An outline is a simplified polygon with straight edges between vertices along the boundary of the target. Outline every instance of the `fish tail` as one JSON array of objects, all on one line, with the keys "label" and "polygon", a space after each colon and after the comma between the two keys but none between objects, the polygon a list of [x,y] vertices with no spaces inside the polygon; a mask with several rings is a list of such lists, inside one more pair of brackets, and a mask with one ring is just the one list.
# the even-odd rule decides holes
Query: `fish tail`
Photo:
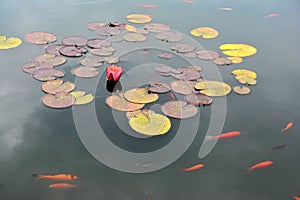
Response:
[{"label": "fish tail", "polygon": [[251,173],[253,170],[253,168],[247,168],[248,173]]},{"label": "fish tail", "polygon": [[184,168],[180,168],[180,171],[188,171],[188,170]]},{"label": "fish tail", "polygon": [[34,180],[38,180],[43,178],[42,177],[40,174],[32,174],[32,178],[33,176]]},{"label": "fish tail", "polygon": [[213,137],[215,136],[205,136],[204,142],[209,141],[216,138]]}]

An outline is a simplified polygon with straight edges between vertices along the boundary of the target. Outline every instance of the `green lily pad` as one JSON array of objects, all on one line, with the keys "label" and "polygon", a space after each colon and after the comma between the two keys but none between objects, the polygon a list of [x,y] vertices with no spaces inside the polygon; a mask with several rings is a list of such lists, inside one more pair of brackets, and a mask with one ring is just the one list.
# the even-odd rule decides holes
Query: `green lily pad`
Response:
[{"label": "green lily pad", "polygon": [[116,95],[112,95],[108,97],[107,96],[106,103],[107,105],[116,110],[122,111],[129,112],[141,109],[143,108],[145,104],[138,103],[134,103],[127,101],[124,97],[122,93],[120,96]]},{"label": "green lily pad", "polygon": [[69,93],[74,96],[75,100],[74,105],[82,105],[87,104],[93,101],[94,97],[92,94],[86,94],[86,92],[84,91],[76,91]]},{"label": "green lily pad", "polygon": [[219,46],[219,49],[222,50],[223,54],[227,55],[228,56],[243,57],[250,56],[256,54],[257,50],[256,48],[250,45],[246,44],[224,44]]},{"label": "green lily pad", "polygon": [[213,28],[209,27],[198,27],[200,28],[196,28],[190,31],[192,32],[190,32],[193,36],[200,37],[207,39],[214,38],[218,36],[219,35],[218,31]]},{"label": "green lily pad", "polygon": [[223,82],[213,81],[202,81],[195,84],[195,88],[196,90],[200,90],[200,93],[205,94],[205,95],[215,97],[224,96],[230,93],[231,91],[231,86]]}]

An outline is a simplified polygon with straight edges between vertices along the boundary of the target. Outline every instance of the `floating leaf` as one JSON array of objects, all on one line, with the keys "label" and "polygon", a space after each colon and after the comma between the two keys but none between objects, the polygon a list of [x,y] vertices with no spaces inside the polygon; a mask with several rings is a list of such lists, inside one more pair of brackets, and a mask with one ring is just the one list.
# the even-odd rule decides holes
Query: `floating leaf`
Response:
[{"label": "floating leaf", "polygon": [[93,31],[98,30],[96,29],[109,25],[105,22],[91,22],[89,23],[88,23],[86,27],[90,30]]},{"label": "floating leaf", "polygon": [[71,94],[63,92],[60,92],[53,95],[54,94],[49,94],[45,95],[42,99],[42,102],[47,106],[53,108],[66,108],[72,106],[75,100],[75,99]]},{"label": "floating leaf", "polygon": [[86,44],[87,44],[88,47],[93,48],[98,48],[107,47],[111,46],[111,44],[108,40],[97,38],[93,38],[95,39],[89,39]]},{"label": "floating leaf", "polygon": [[155,101],[159,98],[157,94],[149,94],[147,88],[137,88],[129,90],[124,93],[124,98],[129,101],[135,103],[150,103]]},{"label": "floating leaf", "polygon": [[71,45],[76,46],[77,46],[81,47],[86,45],[87,41],[88,40],[84,37],[80,36],[69,36],[64,38],[63,37],[62,42],[65,45],[73,46]]},{"label": "floating leaf", "polygon": [[79,46],[64,46],[66,47],[62,47],[59,51],[62,55],[70,57],[79,57],[83,55],[83,54],[87,52],[87,49],[84,48]]},{"label": "floating leaf", "polygon": [[57,39],[58,38],[54,35],[50,33],[44,32],[32,32],[27,34],[26,34],[24,38],[25,38],[26,41],[32,44],[36,44],[38,45],[51,43],[56,41]]},{"label": "floating leaf", "polygon": [[251,89],[247,87],[243,86],[235,86],[233,89],[234,92],[241,95],[245,95],[250,93],[251,91]]},{"label": "floating leaf", "polygon": [[124,37],[123,37],[126,41],[131,42],[141,42],[146,40],[146,36],[142,35],[143,34],[134,33],[131,33],[124,35]]},{"label": "floating leaf", "polygon": [[99,73],[98,69],[97,69],[93,67],[84,67],[80,66],[82,67],[78,67],[73,70],[73,74],[78,77],[85,78],[89,78],[96,77]]},{"label": "floating leaf", "polygon": [[195,116],[197,114],[198,110],[195,106],[191,104],[187,104],[187,102],[183,101],[169,101],[162,106],[161,109],[164,114],[173,118],[181,119],[188,118]]},{"label": "floating leaf", "polygon": [[74,90],[75,86],[73,83],[69,82],[70,81],[65,82],[62,80],[50,80],[42,84],[41,88],[42,90],[43,91],[49,94],[55,94],[59,92],[72,92],[70,91]]},{"label": "floating leaf", "polygon": [[197,48],[195,46],[188,44],[175,44],[170,47],[170,48],[172,51],[176,51],[178,53],[188,53],[193,51]]},{"label": "floating leaf", "polygon": [[188,52],[190,53],[184,53],[183,55],[187,58],[196,58],[197,56],[197,54],[193,52]]},{"label": "floating leaf", "polygon": [[115,57],[111,56],[106,58],[106,62],[109,64],[115,64],[119,62],[120,61],[118,57]]},{"label": "floating leaf", "polygon": [[236,79],[239,79],[243,77],[248,77],[252,79],[256,79],[257,77],[257,76],[256,72],[250,70],[244,69],[236,69],[231,72],[232,74],[236,75]]},{"label": "floating leaf", "polygon": [[218,31],[213,28],[209,27],[198,27],[200,28],[196,28],[190,31],[192,32],[190,32],[193,36],[200,37],[207,39],[214,38],[218,36],[219,35]]},{"label": "floating leaf", "polygon": [[116,50],[112,47],[103,47],[100,49],[91,49],[90,52],[95,55],[104,56],[108,56],[112,55],[115,51]]},{"label": "floating leaf", "polygon": [[116,110],[123,111],[133,111],[138,110],[144,107],[145,104],[137,103],[133,103],[126,100],[123,96],[123,94],[119,95],[121,96],[114,95],[107,97],[106,102],[106,104],[110,106],[112,108]]},{"label": "floating leaf", "polygon": [[155,67],[155,70],[159,72],[165,73],[170,72],[174,69],[173,68],[169,66],[162,65],[160,66]]},{"label": "floating leaf", "polygon": [[79,61],[81,65],[89,67],[98,67],[102,65],[106,60],[105,58],[97,56],[90,56],[80,59],[80,61]]},{"label": "floating leaf", "polygon": [[22,68],[24,72],[31,74],[36,71],[43,68],[53,68],[53,65],[49,63],[42,63],[40,64],[36,62],[28,62],[24,64]]},{"label": "floating leaf", "polygon": [[135,32],[133,33],[137,32],[137,28],[131,25],[126,24],[125,26],[125,30],[127,30],[129,32]]},{"label": "floating leaf", "polygon": [[148,84],[147,89],[152,92],[157,93],[165,93],[171,90],[171,89],[169,85],[165,83],[152,82]]},{"label": "floating leaf", "polygon": [[54,79],[63,77],[65,74],[65,72],[59,69],[46,68],[42,68],[37,70],[32,73],[33,78],[35,78],[37,80],[41,81],[45,81],[54,80]]},{"label": "floating leaf", "polygon": [[243,62],[243,58],[239,57],[228,57],[226,58],[232,61],[232,63],[237,64]]},{"label": "floating leaf", "polygon": [[217,65],[222,65],[220,66],[227,65],[231,65],[232,63],[232,61],[231,60],[227,58],[220,57],[215,59],[214,58],[214,63]]},{"label": "floating leaf", "polygon": [[211,104],[213,100],[212,99],[212,98],[206,95],[202,94],[198,93],[200,94],[190,94],[186,96],[185,95],[185,100],[189,103],[195,105],[207,105]]},{"label": "floating leaf", "polygon": [[134,130],[144,135],[151,136],[163,135],[164,134],[168,132],[171,127],[171,123],[169,119],[165,116],[160,114],[157,114],[152,111],[146,111],[144,110],[140,112],[135,112],[135,116],[130,117],[129,122],[130,127]]},{"label": "floating leaf", "polygon": [[208,96],[216,97],[220,96],[224,96],[230,93],[231,91],[231,86],[223,82],[213,81],[202,81],[195,84],[195,88],[196,90],[200,90],[200,93],[204,94]]},{"label": "floating leaf", "polygon": [[158,55],[160,58],[169,59],[173,58],[173,54],[165,52],[163,52]]},{"label": "floating leaf", "polygon": [[87,94],[87,96],[85,91],[77,91],[69,93],[73,96],[74,96],[75,100],[74,105],[82,105],[87,104],[93,101],[94,97],[92,94]]},{"label": "floating leaf", "polygon": [[191,66],[187,67],[190,68],[199,72],[202,71],[202,67],[200,66]]},{"label": "floating leaf", "polygon": [[50,45],[44,48],[45,52],[48,54],[61,55],[59,51],[61,48],[65,46],[66,45],[60,44],[52,44],[54,45]]},{"label": "floating leaf", "polygon": [[200,78],[201,76],[200,72],[199,72],[192,68],[188,67],[184,68],[177,69],[178,74],[175,74],[173,70],[171,75],[174,77],[174,78],[184,80],[195,80]]},{"label": "floating leaf", "polygon": [[12,37],[13,38],[8,38],[5,36],[0,36],[0,50],[4,50],[8,49],[15,48],[22,44],[22,40],[18,38]]},{"label": "floating leaf", "polygon": [[[246,76],[242,77],[238,77],[239,84],[240,83],[246,85],[246,84],[249,85],[256,85],[257,83],[257,81],[256,80]],[[237,77],[236,78],[237,80]]]},{"label": "floating leaf", "polygon": [[194,84],[192,81],[180,80],[176,81],[173,81],[171,84],[171,88],[174,92],[185,95],[190,94],[193,92]]},{"label": "floating leaf", "polygon": [[196,52],[198,58],[204,60],[213,60],[219,57],[220,57],[219,53],[216,52],[211,50],[200,50]]},{"label": "floating leaf", "polygon": [[95,30],[96,33],[102,36],[112,36],[119,35],[120,33],[120,29],[115,27],[104,26],[106,27],[102,27]]},{"label": "floating leaf", "polygon": [[129,22],[134,23],[140,24],[149,22],[153,19],[152,18],[150,15],[140,14],[129,14],[131,15],[127,15],[126,18]]},{"label": "floating leaf", "polygon": [[51,66],[56,66],[64,64],[67,60],[64,56],[60,56],[52,54],[44,54],[42,55],[41,55],[35,58],[35,62],[39,64],[39,65],[46,64],[53,65]]},{"label": "floating leaf", "polygon": [[254,47],[250,45],[246,44],[224,44],[219,46],[219,49],[222,50],[223,54],[228,55],[226,56],[243,57],[254,55],[257,51],[258,50]]},{"label": "floating leaf", "polygon": [[168,42],[177,42],[183,39],[183,35],[180,33],[172,31],[165,31],[167,32],[162,32],[157,34],[156,37],[157,39]]},{"label": "floating leaf", "polygon": [[149,30],[147,31],[157,33],[160,32],[164,32],[170,30],[170,27],[167,25],[159,23],[148,23],[150,24],[145,24],[144,27],[144,29]]},{"label": "floating leaf", "polygon": [[127,24],[120,22],[122,23],[118,22],[112,22],[108,24],[108,27],[112,27],[117,28],[120,30],[124,30],[126,25]]}]

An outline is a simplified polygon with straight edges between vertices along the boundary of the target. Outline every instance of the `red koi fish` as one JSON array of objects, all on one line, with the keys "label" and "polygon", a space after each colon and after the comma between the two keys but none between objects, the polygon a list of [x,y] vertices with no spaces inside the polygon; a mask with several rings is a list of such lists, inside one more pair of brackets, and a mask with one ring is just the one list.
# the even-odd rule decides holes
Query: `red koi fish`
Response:
[{"label": "red koi fish", "polygon": [[71,184],[65,183],[57,183],[49,185],[50,188],[80,188],[78,187],[80,186]]},{"label": "red koi fish", "polygon": [[270,14],[264,17],[266,20],[266,18],[277,17],[281,15],[278,13],[272,13],[274,14]]},{"label": "red koi fish", "polygon": [[294,200],[300,200],[300,197],[294,196]]},{"label": "red koi fish", "polygon": [[175,96],[171,91],[169,94],[173,101],[174,99],[175,101]]},{"label": "red koi fish", "polygon": [[285,127],[280,130],[282,131],[286,131],[292,127],[293,126],[293,122],[289,122]]},{"label": "red koi fish", "polygon": [[269,167],[270,165],[274,164],[273,161],[263,161],[265,162],[261,162],[254,165],[249,168],[246,169],[250,172],[251,172],[256,169]]},{"label": "red koi fish", "polygon": [[204,167],[204,164],[198,164],[191,167],[187,168],[183,168],[180,170],[185,171],[194,171],[200,169]]},{"label": "red koi fish", "polygon": [[152,4],[143,4],[145,5],[140,5],[137,7],[142,8],[156,8],[156,5]]},{"label": "red koi fish", "polygon": [[56,174],[50,175],[36,174],[31,175],[36,178],[34,180],[44,179],[53,180],[68,181],[72,180],[76,180],[78,177],[76,175],[68,174]]},{"label": "red koi fish", "polygon": [[106,76],[109,81],[112,81],[117,82],[120,78],[122,74],[122,70],[123,71],[121,66],[115,65],[111,65],[107,67],[106,70]]},{"label": "red koi fish", "polygon": [[241,134],[239,133],[241,132],[235,131],[230,132],[225,133],[215,136],[206,136],[205,140],[206,138],[206,140],[219,139],[223,139],[228,138],[235,137]]}]

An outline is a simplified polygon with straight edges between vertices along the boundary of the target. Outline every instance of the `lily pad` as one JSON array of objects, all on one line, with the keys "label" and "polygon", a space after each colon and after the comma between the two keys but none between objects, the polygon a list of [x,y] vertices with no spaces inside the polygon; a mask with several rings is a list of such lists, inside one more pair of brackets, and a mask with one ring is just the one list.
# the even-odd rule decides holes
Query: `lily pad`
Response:
[{"label": "lily pad", "polygon": [[188,44],[175,44],[170,47],[170,48],[172,51],[176,51],[178,53],[188,53],[193,51],[197,48],[195,46]]},{"label": "lily pad", "polygon": [[166,133],[170,130],[171,126],[171,122],[170,121],[166,116],[152,112],[148,111],[142,111],[140,112],[134,112],[137,113],[133,116],[135,117],[130,117],[129,122],[130,127],[137,132],[138,132],[144,135],[151,136],[155,136],[162,135]]},{"label": "lily pad", "polygon": [[173,58],[173,54],[165,52],[163,52],[158,55],[160,58],[169,59]]},{"label": "lily pad", "polygon": [[207,39],[209,39],[217,37],[219,35],[218,31],[211,27],[198,27],[200,28],[196,28],[192,30],[191,31],[190,33],[194,36],[199,37],[201,37]]},{"label": "lily pad", "polygon": [[41,55],[35,58],[35,62],[39,64],[39,65],[46,64],[53,65],[51,66],[56,66],[64,64],[67,60],[64,56],[60,56],[52,54],[44,54],[42,55]]},{"label": "lily pad", "polygon": [[89,39],[86,44],[87,44],[88,47],[93,48],[98,48],[107,47],[111,46],[111,44],[108,40],[97,38],[93,38],[95,39]]},{"label": "lily pad", "polygon": [[172,67],[164,65],[160,65],[160,66],[155,67],[155,70],[159,72],[166,73],[170,72],[174,69]]},{"label": "lily pad", "polygon": [[223,66],[224,65],[231,65],[232,63],[232,61],[231,60],[227,58],[220,57],[215,59],[214,60],[213,62],[217,65]]},{"label": "lily pad", "polygon": [[170,29],[171,28],[167,25],[159,23],[149,23],[144,25],[144,29],[149,30],[147,31],[157,33],[162,32],[169,31]]},{"label": "lily pad", "polygon": [[44,48],[45,52],[48,54],[61,55],[59,51],[61,48],[65,46],[66,45],[60,44],[52,44],[54,45],[50,45]]},{"label": "lily pad", "polygon": [[42,68],[37,70],[32,73],[33,78],[37,79],[36,80],[43,81],[56,80],[54,79],[59,78],[64,77],[65,73],[65,72],[59,69],[46,68]]},{"label": "lily pad", "polygon": [[89,67],[98,67],[102,65],[106,60],[105,58],[97,56],[88,56],[86,57],[79,60],[81,61],[79,61],[81,65]]},{"label": "lily pad", "polygon": [[175,74],[173,70],[171,76],[177,79],[184,80],[192,81],[190,80],[196,80],[200,78],[201,78],[201,76],[200,72],[194,69],[189,67],[187,67],[183,68],[177,69],[178,74]]},{"label": "lily pad", "polygon": [[143,14],[129,14],[131,15],[127,15],[126,18],[129,22],[139,24],[150,22],[152,19],[153,18],[149,15]]},{"label": "lily pad", "polygon": [[111,56],[106,58],[106,62],[109,64],[115,64],[119,62],[120,61],[118,57],[115,57]]},{"label": "lily pad", "polygon": [[247,87],[243,86],[235,86],[233,89],[234,92],[241,95],[245,95],[250,93],[251,91],[251,89]]},{"label": "lily pad", "polygon": [[185,96],[185,100],[189,103],[195,105],[207,105],[211,104],[213,100],[212,99],[212,98],[208,96],[203,94],[198,93],[196,94],[190,94]]},{"label": "lily pad", "polygon": [[53,108],[65,108],[69,107],[73,105],[75,101],[75,99],[71,94],[63,92],[60,92],[53,95],[54,94],[49,94],[45,95],[42,99],[42,102],[47,106]]},{"label": "lily pad", "polygon": [[226,58],[232,61],[232,63],[236,64],[241,63],[243,62],[243,58],[239,57],[228,57]]},{"label": "lily pad", "polygon": [[55,94],[59,92],[70,92],[74,90],[75,86],[73,83],[69,82],[70,81],[65,82],[62,80],[50,80],[42,84],[41,88],[42,90],[43,91],[49,94]]},{"label": "lily pad", "polygon": [[190,68],[199,72],[202,71],[202,67],[200,66],[191,66],[187,67]]},{"label": "lily pad", "polygon": [[62,47],[59,51],[62,55],[70,57],[79,57],[83,55],[83,54],[87,52],[87,49],[84,48],[79,46],[64,46],[66,47]]},{"label": "lily pad", "polygon": [[236,76],[236,80],[237,79],[239,83],[246,85],[256,85],[257,83],[257,81],[256,80],[246,76],[242,77],[239,77],[238,80]]},{"label": "lily pad", "polygon": [[28,62],[24,64],[22,68],[24,72],[31,74],[36,71],[43,68],[53,68],[53,65],[49,63],[42,63],[40,64],[36,62]]},{"label": "lily pad", "polygon": [[219,46],[219,49],[222,50],[222,53],[228,56],[240,57],[244,57],[249,56],[256,54],[257,50],[256,48],[250,45],[246,44],[224,44]]},{"label": "lily pad", "polygon": [[170,117],[180,119],[189,118],[194,116],[197,114],[198,110],[195,106],[191,104],[187,104],[187,102],[183,101],[170,101],[166,103],[161,107],[161,111],[166,115]]},{"label": "lily pad", "polygon": [[194,84],[192,81],[180,80],[176,81],[173,81],[171,84],[171,88],[174,92],[185,95],[190,94],[193,92]]},{"label": "lily pad", "polygon": [[215,97],[224,96],[230,93],[231,91],[231,86],[223,82],[213,81],[202,81],[195,84],[195,88],[196,90],[200,90],[200,93],[205,94],[205,95]]},{"label": "lily pad", "polygon": [[156,36],[157,39],[168,42],[177,42],[183,39],[183,35],[180,33],[172,31],[167,31],[159,33]]},{"label": "lily pad", "polygon": [[108,56],[112,55],[115,51],[116,50],[112,47],[103,47],[99,49],[91,49],[90,52],[95,55],[104,56]]},{"label": "lily pad", "polygon": [[137,28],[134,26],[126,24],[125,26],[125,30],[128,30],[126,31],[136,33],[137,32]]},{"label": "lily pad", "polygon": [[133,111],[138,110],[144,107],[145,104],[137,103],[133,103],[126,100],[123,96],[123,94],[119,95],[121,96],[114,95],[107,97],[106,102],[107,105],[116,110],[128,112],[126,111]]},{"label": "lily pad", "polygon": [[182,54],[187,58],[196,58],[197,56],[198,55],[194,52],[191,52],[187,53]]},{"label": "lily pad", "polygon": [[129,42],[141,42],[146,40],[146,36],[142,35],[143,34],[134,33],[131,33],[124,35],[123,39]]},{"label": "lily pad", "polygon": [[80,36],[69,36],[62,39],[62,44],[71,46],[74,45],[72,46],[77,46],[81,47],[86,45],[87,41],[88,40],[84,37]]},{"label": "lily pad", "polygon": [[120,33],[120,29],[116,27],[113,27],[106,26],[99,28],[94,31],[99,35],[104,36],[112,36],[119,35]]},{"label": "lily pad", "polygon": [[18,38],[13,37],[9,38],[8,38],[5,36],[0,36],[0,50],[5,50],[18,47],[18,46],[22,44],[22,40]]},{"label": "lily pad", "polygon": [[231,73],[235,75],[236,75],[236,79],[239,79],[243,77],[247,77],[252,79],[256,79],[257,77],[257,73],[251,70],[243,69],[236,69],[231,72]]},{"label": "lily pad", "polygon": [[165,93],[170,91],[171,89],[169,85],[165,83],[152,82],[148,84],[147,89],[152,92],[155,93]]},{"label": "lily pad", "polygon": [[85,78],[89,78],[96,77],[99,73],[98,69],[97,69],[93,67],[85,67],[79,66],[81,67],[78,67],[73,70],[73,74],[78,77]]},{"label": "lily pad", "polygon": [[36,44],[39,45],[51,43],[56,41],[57,39],[58,38],[54,35],[50,33],[46,32],[32,32],[27,34],[26,34],[24,38],[25,38],[26,41],[32,44]]},{"label": "lily pad", "polygon": [[86,27],[90,30],[93,31],[98,30],[96,29],[109,25],[105,22],[91,22],[89,23],[88,23]]},{"label": "lily pad", "polygon": [[94,97],[92,94],[86,94],[86,92],[84,91],[75,91],[70,93],[73,97],[74,95],[75,100],[74,105],[82,105],[87,104],[93,101]]},{"label": "lily pad", "polygon": [[210,50],[200,50],[196,52],[198,58],[204,60],[213,60],[221,56],[220,55],[220,54],[214,51]]},{"label": "lily pad", "polygon": [[144,104],[153,102],[157,100],[159,98],[157,94],[152,94],[154,93],[149,94],[147,88],[136,88],[129,90],[124,93],[124,98],[129,101],[135,103],[144,103]]}]

